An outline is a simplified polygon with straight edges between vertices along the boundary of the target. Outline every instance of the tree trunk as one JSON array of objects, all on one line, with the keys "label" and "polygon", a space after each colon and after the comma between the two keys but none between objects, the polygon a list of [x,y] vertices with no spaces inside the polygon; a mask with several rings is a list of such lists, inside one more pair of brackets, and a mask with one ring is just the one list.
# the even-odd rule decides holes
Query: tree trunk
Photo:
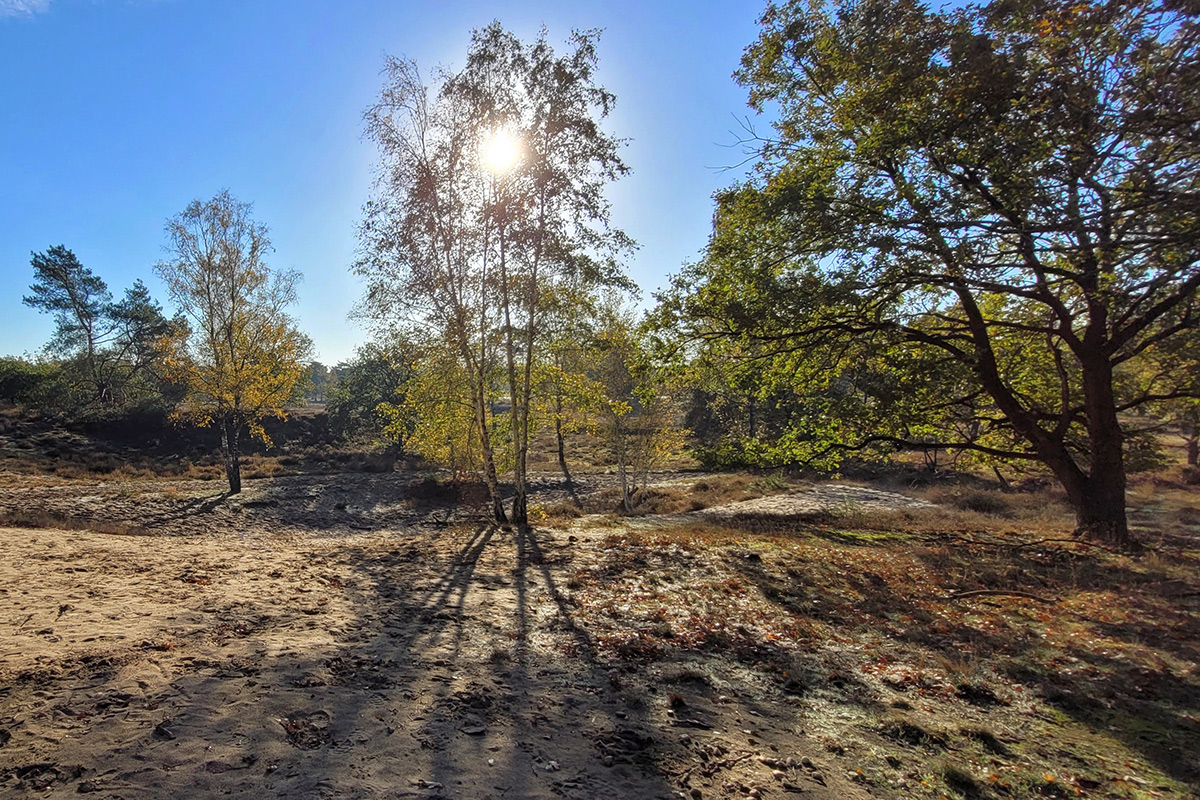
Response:
[{"label": "tree trunk", "polygon": [[[523,425],[528,423],[528,409],[523,407],[517,380],[514,333],[511,308],[505,232],[505,227],[502,221],[498,226],[499,264],[501,308],[504,320],[504,348],[509,387],[511,431],[513,450],[513,469],[514,491],[511,521],[518,526],[528,525],[527,507],[526,464],[526,449],[523,445]],[[494,180],[493,193],[497,192]]]},{"label": "tree trunk", "polygon": [[561,398],[556,397],[556,409],[555,426],[558,462],[563,475],[567,491],[572,498],[576,498],[576,492],[572,476],[571,476],[565,456],[565,441],[563,433],[561,416],[562,408]]},{"label": "tree trunk", "polygon": [[[1065,490],[1076,517],[1075,537],[1104,543],[1119,549],[1136,550],[1137,546],[1129,532],[1125,503],[1126,476],[1120,444],[1121,433],[1118,425],[1115,431],[1093,431],[1089,442],[1092,448],[1092,461],[1090,473],[1084,472],[1074,461],[1064,446],[1048,448],[1041,453],[1044,463],[1049,467]],[[1111,437],[1117,439],[1115,450]]]},{"label": "tree trunk", "polygon": [[502,495],[499,486],[497,474],[487,421],[485,399],[482,386],[476,387],[474,402],[477,427],[480,435],[480,442],[484,466],[484,476],[491,502],[494,521],[500,524],[507,524],[508,520],[504,507]]},{"label": "tree trunk", "polygon": [[1076,535],[1123,549],[1132,549],[1134,544],[1129,532],[1125,505],[1126,475],[1123,457],[1123,434],[1117,414],[1113,388],[1112,364],[1106,356],[1090,363],[1083,359],[1083,374],[1084,402],[1091,455],[1090,475],[1080,495],[1081,503],[1076,505],[1077,526]]},{"label": "tree trunk", "polygon": [[222,423],[222,445],[223,457],[229,488],[229,495],[238,494],[242,490],[240,468],[240,425],[236,415],[227,414]]},{"label": "tree trunk", "polygon": [[1138,548],[1129,531],[1125,502],[1126,474],[1123,456],[1123,439],[1112,388],[1112,367],[1107,357],[1081,358],[1084,401],[1090,461],[1090,469],[1086,472],[1079,467],[1061,438],[1053,437],[1036,425],[1026,422],[1030,432],[1027,437],[1036,447],[1044,462],[1054,473],[1066,491],[1076,516],[1076,537],[1106,544],[1119,549],[1133,550]]},{"label": "tree trunk", "polygon": [[1125,475],[1122,467],[1117,473],[1094,475],[1083,486],[1077,502],[1073,501],[1076,514],[1076,537],[1099,542],[1124,550],[1136,550],[1136,544],[1129,532],[1125,504]]},{"label": "tree trunk", "polygon": [[633,512],[632,494],[630,490],[627,471],[627,452],[624,432],[620,417],[616,418],[615,437],[617,448],[617,462],[621,491],[623,507],[627,514]]},{"label": "tree trunk", "polygon": [[[470,370],[473,374],[473,402],[477,429],[479,433],[484,469],[484,477],[492,505],[493,520],[502,526],[508,522],[499,485],[487,417],[487,372],[486,301],[480,303],[479,322],[478,362]],[[470,366],[473,362],[466,334],[467,327],[459,318],[459,332],[464,362]],[[480,284],[481,297],[486,298],[487,272],[486,266],[486,238],[483,272]]]},{"label": "tree trunk", "polygon": [[1186,450],[1187,466],[1194,467],[1200,464],[1200,409],[1193,408],[1187,416],[1183,427],[1186,440]]}]

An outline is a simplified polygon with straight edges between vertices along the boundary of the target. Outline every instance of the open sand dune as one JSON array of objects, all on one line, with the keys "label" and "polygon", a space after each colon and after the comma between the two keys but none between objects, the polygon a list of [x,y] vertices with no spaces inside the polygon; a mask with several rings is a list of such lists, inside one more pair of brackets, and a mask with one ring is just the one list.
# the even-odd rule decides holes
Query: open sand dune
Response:
[{"label": "open sand dune", "polygon": [[[276,518],[257,526],[254,515],[280,512],[260,486],[241,499],[242,511],[199,512],[162,523],[166,535],[115,535],[85,530],[1,529],[0,611],[0,791],[62,797],[91,792],[126,798],[203,796],[336,797],[673,797],[690,785],[725,783],[758,793],[757,785],[786,783],[810,797],[858,797],[858,789],[810,760],[820,751],[759,697],[742,701],[705,687],[661,691],[653,675],[626,675],[605,664],[564,606],[560,588],[579,536],[543,532],[527,536],[476,527],[397,527],[371,532],[304,519],[289,530]],[[307,506],[310,515],[326,514],[310,483],[286,483],[275,493]],[[96,493],[62,491],[58,511],[99,509]],[[155,504],[114,496],[136,510],[129,523],[149,532]],[[356,507],[343,491],[327,510],[379,519],[385,511]]]}]

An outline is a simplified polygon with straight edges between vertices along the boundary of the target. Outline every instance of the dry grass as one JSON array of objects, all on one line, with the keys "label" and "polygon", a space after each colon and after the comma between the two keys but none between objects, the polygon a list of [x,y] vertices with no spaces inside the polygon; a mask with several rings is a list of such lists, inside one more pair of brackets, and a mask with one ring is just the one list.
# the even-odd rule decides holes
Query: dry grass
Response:
[{"label": "dry grass", "polygon": [[[1139,559],[1066,543],[1024,546],[1050,532],[1070,532],[1070,513],[1042,507],[1047,498],[961,496],[963,510],[828,515],[818,522],[689,525],[648,533],[617,533],[603,540],[590,564],[574,571],[569,586],[572,601],[595,640],[613,659],[635,665],[687,665],[702,677],[747,668],[772,684],[780,702],[799,702],[810,725],[824,730],[832,749],[862,763],[858,780],[889,796],[1026,798],[1045,797],[1189,797],[1200,790],[1200,754],[1188,743],[1200,740],[1200,548],[1160,545]],[[1156,501],[1162,488],[1140,501]],[[957,600],[956,594],[990,592]]]},{"label": "dry grass", "polygon": [[31,510],[29,511],[11,511],[0,514],[0,527],[35,529],[85,530],[112,535],[135,536],[148,536],[153,534],[142,527],[119,521],[61,514],[48,511]]},{"label": "dry grass", "polygon": [[[82,449],[69,456],[30,452],[18,458],[0,459],[0,481],[10,483],[36,479],[49,484],[93,482],[123,482],[157,480],[224,480],[225,472],[218,454],[201,455],[195,458],[155,457],[145,454],[134,454],[124,457]],[[295,475],[352,472],[388,473],[396,468],[396,459],[389,454],[373,451],[315,449],[297,454],[250,454],[242,458],[243,477],[249,479]]]},{"label": "dry grass", "polygon": [[693,480],[674,481],[669,484],[653,485],[635,495],[633,512],[626,512],[622,503],[620,491],[614,488],[603,489],[583,496],[577,501],[564,500],[548,504],[542,509],[545,524],[561,524],[586,514],[604,514],[646,516],[686,513],[789,491],[799,485],[798,481],[772,475],[760,476],[741,474],[712,474]]},{"label": "dry grass", "polygon": [[[591,527],[546,537],[535,561],[546,592],[597,657],[631,710],[701,691],[712,696],[753,693],[746,704],[788,715],[832,754],[847,776],[879,796],[931,798],[1192,797],[1200,788],[1200,651],[1200,517],[1192,488],[1161,475],[1140,477],[1131,484],[1132,515],[1150,549],[1137,558],[1069,542],[1073,519],[1056,488],[1030,484],[1010,492],[965,479],[903,490],[940,505],[889,511],[844,506],[789,519],[765,517],[696,523],[692,517],[630,520],[619,515],[619,498],[612,490],[571,503],[532,509],[536,518],[565,522],[591,509],[604,516]],[[799,488],[797,482],[751,475],[715,475],[676,480],[647,492],[640,513],[674,514]],[[477,504],[487,495],[480,484],[428,480],[407,488],[404,502],[421,507]],[[133,534],[86,519],[31,515],[0,522],[25,527],[77,527]],[[304,457],[284,454],[247,459],[247,474],[307,468]],[[492,647],[481,659],[498,666],[519,663],[525,644],[516,639]],[[324,449],[311,459],[331,471],[364,462],[351,451]],[[216,460],[175,466],[222,477]],[[666,688],[656,696],[638,687]]]}]

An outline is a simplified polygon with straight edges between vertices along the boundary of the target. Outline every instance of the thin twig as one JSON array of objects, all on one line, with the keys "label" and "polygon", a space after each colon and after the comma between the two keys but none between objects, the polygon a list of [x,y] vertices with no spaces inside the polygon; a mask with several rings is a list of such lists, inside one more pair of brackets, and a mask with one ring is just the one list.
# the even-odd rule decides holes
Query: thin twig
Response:
[{"label": "thin twig", "polygon": [[1048,604],[1056,603],[1057,600],[1025,592],[1018,591],[996,590],[972,590],[974,591],[959,592],[940,598],[944,600],[956,600],[979,596],[1006,596],[1024,598]]}]

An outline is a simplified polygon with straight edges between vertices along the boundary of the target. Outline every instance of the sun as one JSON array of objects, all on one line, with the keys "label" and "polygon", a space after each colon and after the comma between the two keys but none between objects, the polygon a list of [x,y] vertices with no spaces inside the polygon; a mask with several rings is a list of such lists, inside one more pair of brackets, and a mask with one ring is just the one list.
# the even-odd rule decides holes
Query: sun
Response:
[{"label": "sun", "polygon": [[505,174],[513,168],[520,160],[522,153],[521,143],[517,137],[507,130],[500,129],[485,136],[481,146],[481,157],[483,165],[490,171],[499,175]]}]

